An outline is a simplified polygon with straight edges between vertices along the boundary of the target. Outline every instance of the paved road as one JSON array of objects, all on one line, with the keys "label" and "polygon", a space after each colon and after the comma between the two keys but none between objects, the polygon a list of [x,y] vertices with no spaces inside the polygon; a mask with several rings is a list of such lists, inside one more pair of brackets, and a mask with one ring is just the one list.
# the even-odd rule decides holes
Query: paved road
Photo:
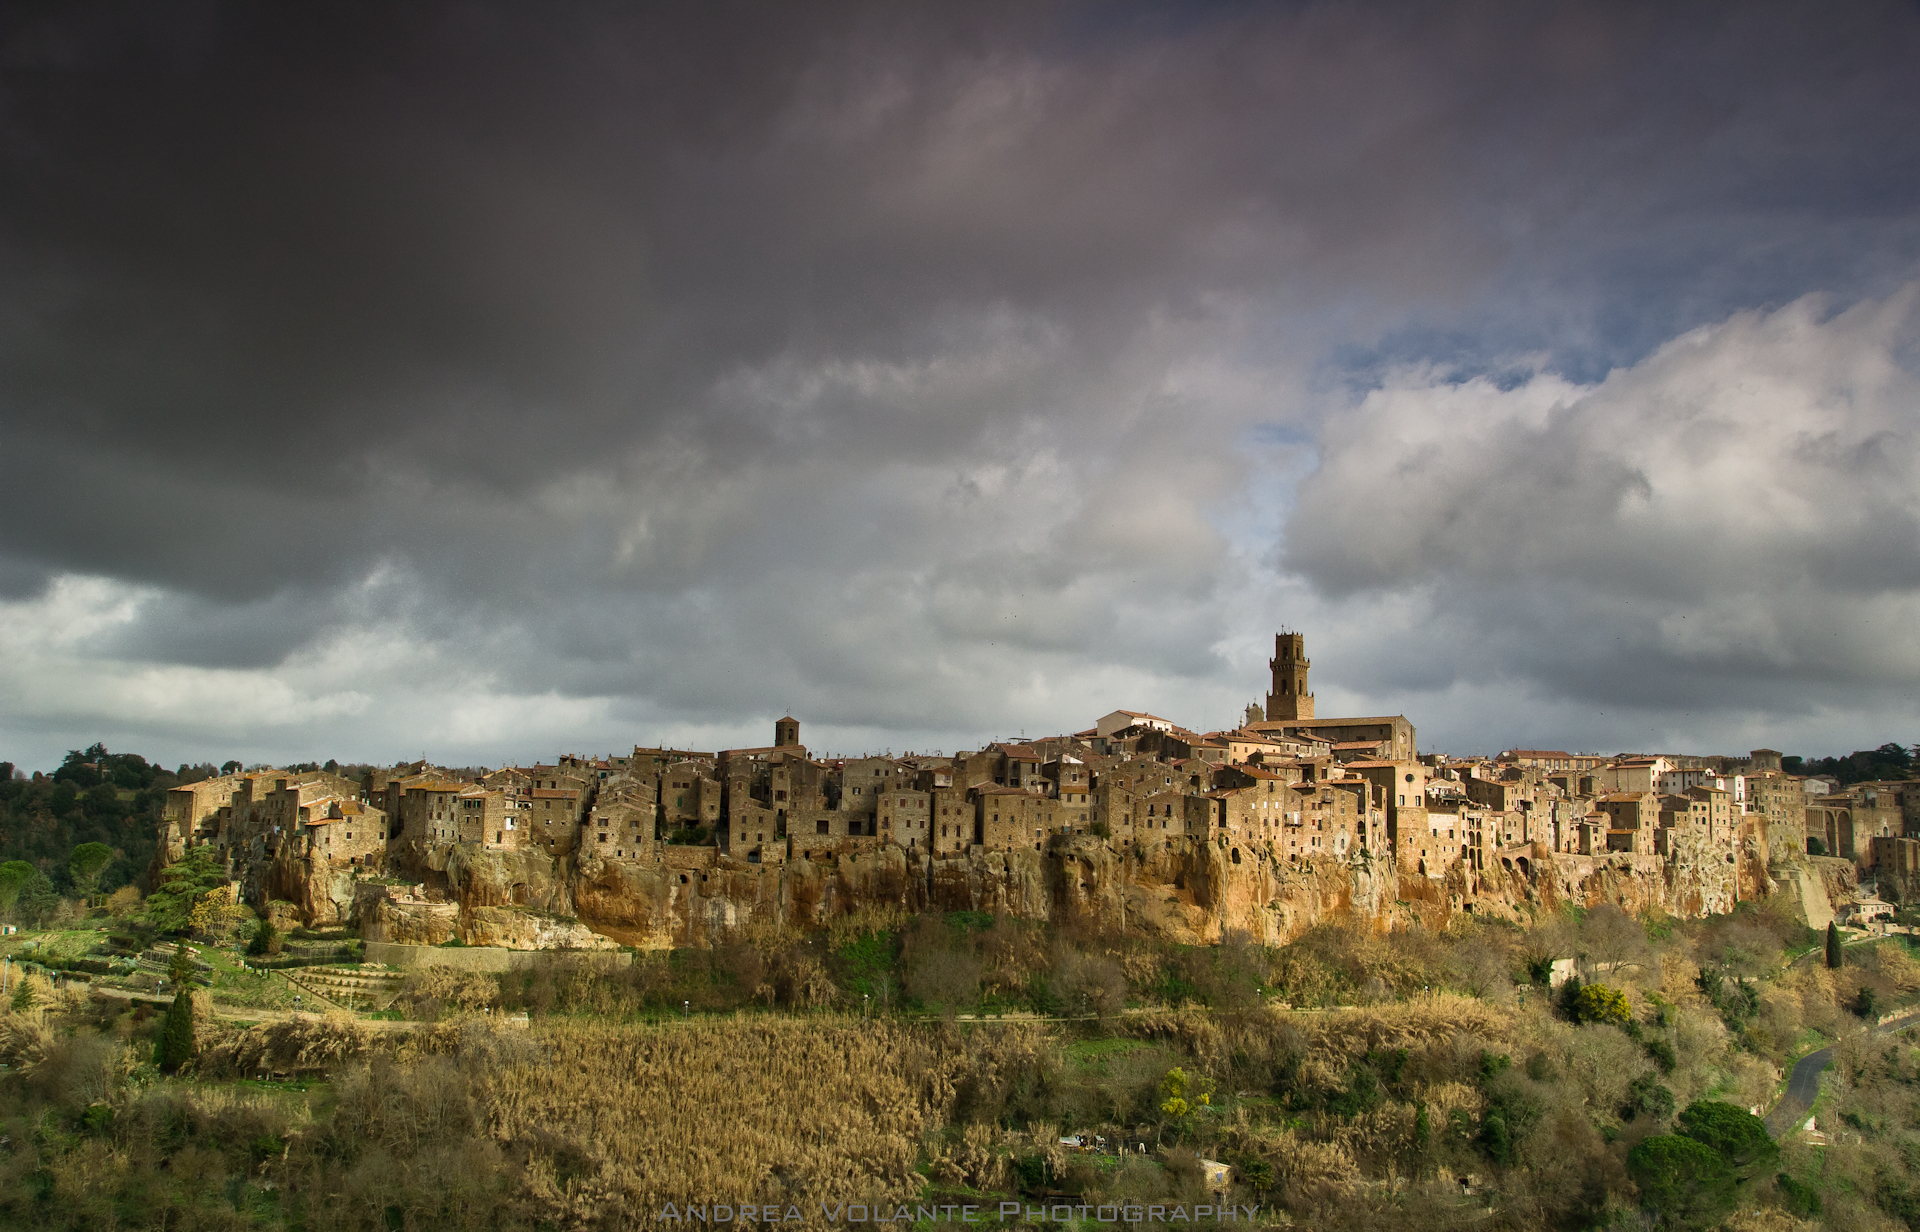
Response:
[{"label": "paved road", "polygon": [[[1809,1054],[1798,1061],[1790,1072],[1785,1094],[1764,1119],[1769,1133],[1776,1139],[1780,1139],[1800,1125],[1810,1113],[1818,1094],[1820,1076],[1833,1060],[1834,1047],[1830,1046]],[[1920,1024],[1920,1010],[1874,1027],[1874,1034],[1891,1034]]]}]

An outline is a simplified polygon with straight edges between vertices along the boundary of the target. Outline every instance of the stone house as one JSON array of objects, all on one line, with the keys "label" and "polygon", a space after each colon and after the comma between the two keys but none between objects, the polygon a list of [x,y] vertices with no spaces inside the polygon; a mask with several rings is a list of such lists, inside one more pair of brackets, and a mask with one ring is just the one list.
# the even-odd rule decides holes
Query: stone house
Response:
[{"label": "stone house", "polygon": [[649,766],[648,780],[654,783],[654,797],[658,801],[659,827],[670,830],[699,826],[718,828],[720,823],[723,788],[710,763],[693,760],[683,760],[655,769]]},{"label": "stone house", "polygon": [[1648,854],[1654,852],[1659,826],[1660,797],[1648,789],[1610,793],[1599,797],[1594,802],[1595,810],[1606,817],[1608,825],[1606,851]]},{"label": "stone house", "polygon": [[[1772,846],[1777,850],[1808,852],[1807,799],[1801,779],[1786,775],[1775,768],[1747,775],[1747,807],[1749,812],[1764,815]],[[1760,749],[1755,754],[1768,752]]]},{"label": "stone house", "polygon": [[312,801],[300,807],[295,828],[295,842],[303,839],[307,856],[337,863],[371,868],[382,864],[387,847],[387,825],[384,813],[356,798],[331,797]]},{"label": "stone house", "polygon": [[443,779],[428,778],[405,783],[401,811],[403,839],[417,847],[461,842],[461,795],[471,788],[469,784]]},{"label": "stone house", "polygon": [[975,829],[985,850],[1002,852],[1020,849],[1043,850],[1056,825],[1054,801],[1039,793],[1012,787],[994,787],[974,788]]},{"label": "stone house", "polygon": [[925,853],[931,849],[929,838],[933,794],[898,784],[876,798],[877,836],[896,845]]},{"label": "stone house", "polygon": [[612,780],[608,789],[602,792],[589,812],[582,829],[581,851],[604,859],[627,860],[649,859],[654,856],[658,841],[655,834],[657,808],[652,784],[630,780]]},{"label": "stone house", "polygon": [[[519,809],[509,810],[508,803],[510,798],[517,804],[524,802],[522,797],[509,797],[505,791],[471,785],[456,797],[457,813],[456,829],[457,841],[487,845],[505,847],[511,818]],[[519,845],[516,837],[515,848]]]},{"label": "stone house", "polygon": [[985,842],[979,829],[976,804],[967,790],[955,786],[930,790],[925,848],[936,856],[962,855],[970,846]]}]

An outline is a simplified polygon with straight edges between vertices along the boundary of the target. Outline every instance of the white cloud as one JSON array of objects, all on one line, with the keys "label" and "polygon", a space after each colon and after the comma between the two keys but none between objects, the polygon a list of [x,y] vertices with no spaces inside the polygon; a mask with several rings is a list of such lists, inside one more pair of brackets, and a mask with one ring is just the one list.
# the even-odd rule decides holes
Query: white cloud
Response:
[{"label": "white cloud", "polygon": [[[1502,680],[1512,710],[1580,732],[1619,732],[1598,711],[1689,714],[1698,741],[1763,720],[1830,747],[1839,734],[1813,735],[1817,724],[1849,711],[1848,733],[1885,723],[1883,739],[1910,737],[1920,676],[1920,379],[1902,362],[1914,352],[1916,287],[1833,314],[1824,298],[1807,297],[1772,312],[1748,312],[1677,337],[1637,364],[1584,387],[1545,372],[1507,390],[1484,378],[1453,382],[1429,367],[1401,371],[1326,429],[1321,467],[1303,482],[1282,550],[1285,563],[1315,584],[1335,607],[1359,613],[1386,600],[1414,598],[1424,613],[1368,671],[1377,694],[1415,644],[1444,678],[1483,685]],[[1591,709],[1589,720],[1542,711],[1561,704]]]}]

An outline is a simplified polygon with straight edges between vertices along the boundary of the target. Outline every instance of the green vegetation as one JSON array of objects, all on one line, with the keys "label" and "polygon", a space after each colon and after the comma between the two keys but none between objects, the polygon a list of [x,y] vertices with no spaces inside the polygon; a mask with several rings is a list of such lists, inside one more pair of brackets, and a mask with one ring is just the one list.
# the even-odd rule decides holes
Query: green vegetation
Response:
[{"label": "green vegetation", "polygon": [[1916,764],[1920,746],[1906,746],[1890,742],[1871,750],[1856,751],[1842,757],[1817,758],[1810,760],[1796,756],[1782,757],[1782,768],[1788,774],[1804,776],[1833,775],[1844,785],[1862,782],[1895,781],[1920,777],[1920,764]]},{"label": "green vegetation", "polygon": [[[40,924],[63,897],[85,898],[140,881],[151,861],[166,791],[182,781],[181,775],[205,777],[187,766],[171,774],[133,754],[112,754],[98,744],[68,753],[61,766],[51,774],[16,780],[12,763],[0,762],[0,861],[21,861],[47,878],[46,896],[18,906],[22,923]],[[12,908],[0,888],[0,915]],[[94,848],[105,849],[107,859],[95,862]],[[88,853],[76,868],[74,858],[82,849]]]},{"label": "green vegetation", "polygon": [[192,993],[184,989],[176,993],[164,1018],[156,1039],[154,1053],[154,1064],[162,1073],[173,1074],[194,1057],[195,1047]]},{"label": "green vegetation", "polygon": [[[625,969],[580,952],[499,976],[437,967],[406,973],[304,970],[308,995],[381,1006],[378,1022],[336,1012],[284,1018],[294,986],[164,928],[215,890],[189,865],[144,913],[9,939],[18,1009],[0,1019],[1,1227],[616,1228],[649,1205],[768,1176],[806,1203],[854,1180],[887,1199],[1210,1203],[1206,1160],[1228,1164],[1231,1199],[1314,1229],[1672,1227],[1891,1229],[1920,1214],[1920,1054],[1906,1038],[1870,1035],[1858,1007],[1900,1005],[1920,994],[1920,964],[1900,941],[1851,947],[1844,968],[1786,961],[1810,933],[1769,903],[1710,919],[1640,921],[1610,905],[1507,921],[1456,916],[1447,928],[1378,934],[1330,922],[1276,948],[1240,936],[1199,948],[1072,923],[1048,926],[984,914],[864,909],[815,934],[755,925],[698,948],[635,953]],[[1749,1108],[1771,1106],[1793,1057],[1830,1043],[1837,1055],[1816,1115],[1829,1144],[1773,1143]],[[92,962],[145,1000],[95,998],[47,977]],[[296,929],[276,938],[294,955],[330,954],[351,941],[338,930]],[[1594,978],[1544,989],[1560,958]],[[254,949],[277,936],[264,923],[239,934]],[[380,997],[355,995],[354,980],[384,982]]]},{"label": "green vegetation", "polygon": [[262,917],[249,941],[246,951],[249,956],[264,957],[280,953],[283,948],[283,943],[270,920]]},{"label": "green vegetation", "polygon": [[189,849],[183,858],[171,864],[162,872],[159,885],[148,896],[145,903],[145,922],[153,931],[166,936],[184,934],[189,928],[194,908],[203,896],[226,884],[225,869],[209,846],[203,844]]}]

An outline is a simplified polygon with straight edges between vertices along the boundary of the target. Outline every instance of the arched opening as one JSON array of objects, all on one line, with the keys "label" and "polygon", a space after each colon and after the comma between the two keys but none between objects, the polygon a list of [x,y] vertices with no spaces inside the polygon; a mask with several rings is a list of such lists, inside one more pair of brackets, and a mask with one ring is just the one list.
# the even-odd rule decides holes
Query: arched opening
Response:
[{"label": "arched opening", "polygon": [[1516,862],[1517,868],[1523,877],[1531,878],[1531,870],[1530,861],[1525,857],[1519,857]]},{"label": "arched opening", "polygon": [[526,883],[516,883],[511,887],[510,894],[511,902],[517,905],[527,905],[530,901],[530,889]]},{"label": "arched opening", "polygon": [[1233,864],[1237,865],[1241,863],[1241,856],[1237,847],[1231,848],[1231,860]]}]

